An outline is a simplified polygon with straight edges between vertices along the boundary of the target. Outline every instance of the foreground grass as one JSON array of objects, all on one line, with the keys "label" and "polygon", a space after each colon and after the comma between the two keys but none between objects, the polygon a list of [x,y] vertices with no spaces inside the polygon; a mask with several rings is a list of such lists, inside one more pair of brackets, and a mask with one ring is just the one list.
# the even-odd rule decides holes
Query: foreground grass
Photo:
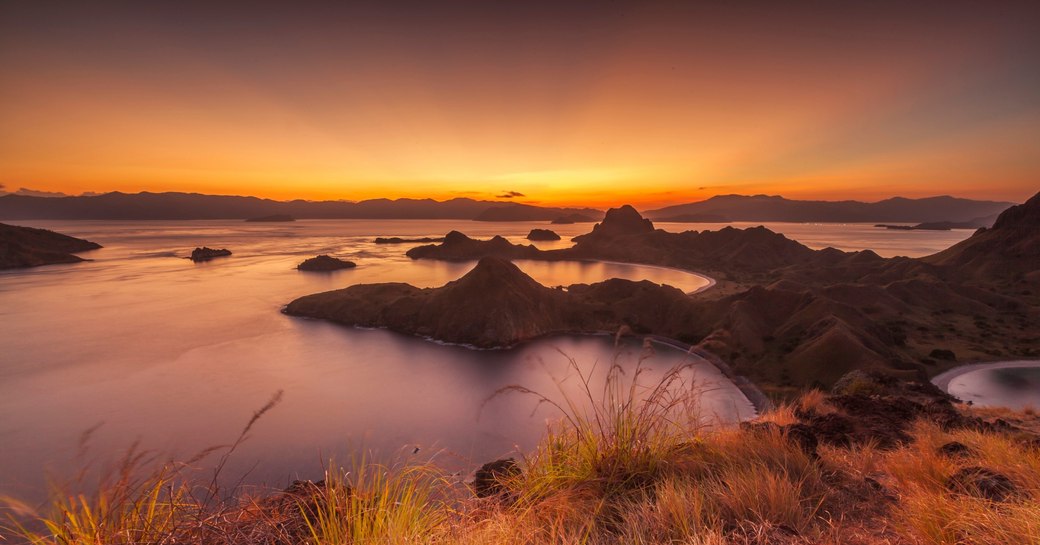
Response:
[{"label": "foreground grass", "polygon": [[[885,451],[870,443],[844,448],[822,445],[811,454],[777,428],[708,430],[696,413],[696,392],[677,369],[650,387],[639,386],[639,369],[627,376],[615,367],[601,390],[582,376],[588,395],[599,402],[590,407],[568,402],[557,405],[566,417],[550,429],[538,448],[518,464],[522,471],[499,478],[494,496],[477,499],[465,484],[431,466],[388,467],[360,460],[345,468],[330,467],[322,483],[298,483],[286,491],[261,498],[242,494],[229,501],[215,501],[211,486],[181,480],[178,466],[167,464],[152,472],[139,472],[140,458],[128,457],[115,477],[87,495],[56,488],[50,507],[41,513],[8,499],[12,512],[4,534],[9,541],[41,545],[134,544],[293,544],[336,545],[356,543],[561,544],[640,543],[699,544],[988,544],[1033,545],[1040,543],[1040,451],[1008,434],[967,429],[947,431],[924,421],[913,426],[910,443]],[[960,468],[980,466],[1009,477],[1016,490],[1010,499],[1000,502],[950,490],[948,478]],[[794,420],[794,407],[781,407],[760,419],[783,425]],[[798,403],[821,412],[829,410],[826,395],[811,393]],[[939,454],[939,448],[953,440],[966,446],[957,456]]]}]

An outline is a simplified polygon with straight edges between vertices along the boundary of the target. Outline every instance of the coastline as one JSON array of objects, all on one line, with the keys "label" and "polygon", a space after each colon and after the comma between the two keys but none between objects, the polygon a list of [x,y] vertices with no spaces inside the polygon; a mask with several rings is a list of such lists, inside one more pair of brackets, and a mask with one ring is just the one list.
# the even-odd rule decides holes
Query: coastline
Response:
[{"label": "coastline", "polygon": [[774,408],[772,401],[749,379],[734,372],[731,367],[715,354],[684,342],[658,335],[646,335],[643,337],[658,343],[663,344],[701,358],[714,366],[740,390],[748,401],[752,404],[759,416]]},{"label": "coastline", "polygon": [[1004,361],[976,363],[962,365],[951,369],[937,375],[930,380],[935,385],[948,394],[949,383],[954,379],[962,375],[979,370],[1009,368],[1019,368],[1040,367],[1040,360],[1008,360]]},{"label": "coastline", "polygon": [[589,260],[576,260],[574,261],[601,263],[620,265],[632,265],[651,268],[681,272],[694,275],[702,278],[708,281],[708,284],[690,292],[684,292],[688,295],[693,295],[701,293],[715,286],[717,282],[714,278],[701,272],[675,267],[660,265],[646,264],[642,263],[607,260],[587,259]]}]

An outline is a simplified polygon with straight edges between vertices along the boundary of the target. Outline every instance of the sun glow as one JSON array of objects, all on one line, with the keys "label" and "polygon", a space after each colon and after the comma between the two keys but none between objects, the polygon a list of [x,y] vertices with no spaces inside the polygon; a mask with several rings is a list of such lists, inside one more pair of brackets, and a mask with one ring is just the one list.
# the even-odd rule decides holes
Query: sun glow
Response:
[{"label": "sun glow", "polygon": [[291,13],[256,13],[254,22],[227,33],[224,24],[241,16],[215,7],[204,13],[189,10],[167,18],[136,8],[104,18],[83,5],[57,14],[6,4],[0,22],[0,185],[74,194],[109,191],[183,191],[313,199],[497,197],[514,191],[510,200],[543,204],[608,206],[628,202],[650,206],[726,193],[765,193],[823,199],[931,196],[937,192],[1020,201],[1035,192],[1040,163],[1032,142],[1040,141],[1040,80],[1030,76],[1036,34],[1010,12],[977,13],[952,8],[940,16],[909,10],[900,17],[878,18],[873,13],[813,12],[810,28],[830,31],[791,32],[807,15],[797,11],[751,14],[724,8],[637,8],[578,13],[534,6],[511,13],[416,8],[415,20],[346,6],[302,23]]}]

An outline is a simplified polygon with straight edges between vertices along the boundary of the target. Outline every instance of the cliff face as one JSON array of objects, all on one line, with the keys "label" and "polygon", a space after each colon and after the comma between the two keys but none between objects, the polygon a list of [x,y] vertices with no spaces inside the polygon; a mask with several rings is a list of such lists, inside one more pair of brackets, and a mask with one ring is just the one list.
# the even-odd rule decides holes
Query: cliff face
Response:
[{"label": "cliff face", "polygon": [[0,269],[32,267],[53,264],[80,262],[84,259],[71,254],[101,248],[98,244],[47,230],[0,224]]}]

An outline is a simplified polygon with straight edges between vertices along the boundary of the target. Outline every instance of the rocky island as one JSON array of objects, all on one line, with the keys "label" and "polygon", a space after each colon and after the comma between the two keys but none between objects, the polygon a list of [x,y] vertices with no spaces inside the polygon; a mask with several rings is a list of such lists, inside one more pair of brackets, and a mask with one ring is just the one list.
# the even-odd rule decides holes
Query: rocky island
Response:
[{"label": "rocky island", "polygon": [[536,241],[554,241],[562,239],[558,234],[551,230],[547,229],[536,229],[531,230],[527,236],[527,240]]},{"label": "rocky island", "polygon": [[85,261],[84,259],[72,254],[102,248],[99,244],[48,230],[4,224],[0,223],[0,269],[23,268],[54,264],[75,263]]},{"label": "rocky island", "polygon": [[374,244],[394,244],[417,243],[422,243],[426,244],[431,243],[438,243],[444,241],[444,237],[429,237],[413,238],[391,237],[378,237],[374,239]]},{"label": "rocky island", "polygon": [[348,261],[322,254],[304,261],[297,266],[297,270],[316,272],[327,272],[357,267],[355,262]]},{"label": "rocky island", "polygon": [[233,255],[231,251],[226,249],[214,249],[207,247],[196,247],[192,252],[189,258],[190,259],[195,262],[201,262],[210,260],[216,258],[229,256]]}]

